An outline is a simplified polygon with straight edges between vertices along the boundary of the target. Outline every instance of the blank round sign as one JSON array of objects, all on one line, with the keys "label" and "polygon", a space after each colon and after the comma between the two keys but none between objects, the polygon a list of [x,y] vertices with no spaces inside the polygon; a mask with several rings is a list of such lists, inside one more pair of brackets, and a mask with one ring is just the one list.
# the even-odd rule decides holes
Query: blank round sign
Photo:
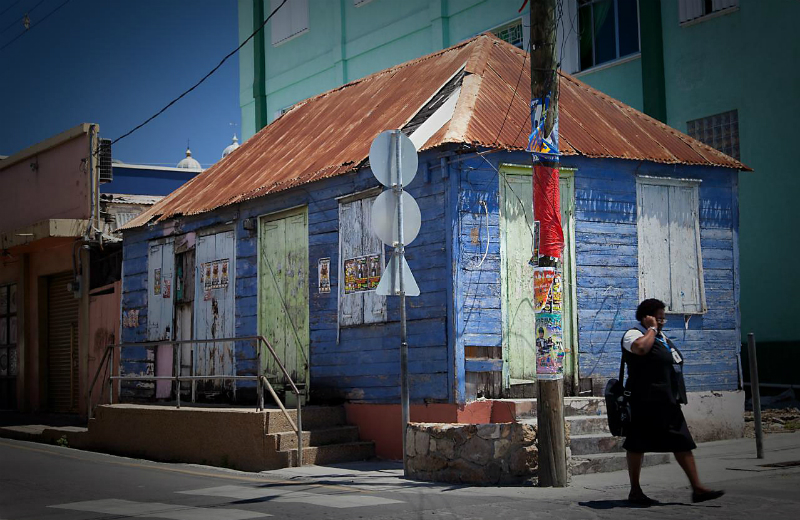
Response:
[{"label": "blank round sign", "polygon": [[[398,230],[397,199],[393,191],[387,189],[376,198],[371,210],[372,228],[378,237],[386,244],[392,245],[399,241]],[[403,245],[408,245],[416,238],[421,226],[421,214],[418,204],[411,195],[403,190],[402,194],[403,206]]]},{"label": "blank round sign", "polygon": [[[369,154],[370,166],[374,176],[385,186],[390,187],[398,180],[391,178],[395,175],[393,163],[396,159],[396,153],[393,141],[393,131],[383,131],[372,142]],[[416,175],[418,165],[418,157],[416,149],[412,141],[402,132],[398,132],[401,162],[400,167],[400,181],[404,187],[410,183]]]}]

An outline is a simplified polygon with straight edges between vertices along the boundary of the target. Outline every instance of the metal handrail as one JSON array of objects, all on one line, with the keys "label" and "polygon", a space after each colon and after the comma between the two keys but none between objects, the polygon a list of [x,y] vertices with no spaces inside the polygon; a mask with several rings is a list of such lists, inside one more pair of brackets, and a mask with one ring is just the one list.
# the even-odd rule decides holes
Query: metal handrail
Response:
[{"label": "metal handrail", "polygon": [[[297,465],[302,466],[303,439],[302,434],[301,393],[270,343],[263,335],[228,338],[220,338],[201,340],[172,340],[114,344],[106,346],[103,356],[87,393],[87,410],[88,418],[92,419],[92,395],[94,387],[103,369],[108,369],[113,360],[113,349],[130,347],[155,347],[163,345],[170,345],[174,346],[188,344],[206,345],[212,343],[253,341],[259,343],[256,349],[258,372],[261,372],[261,356],[262,346],[265,346],[276,362],[289,384],[297,399],[297,422],[293,421],[266,376],[262,373],[252,376],[218,375],[186,376],[180,375],[182,349],[177,350],[178,360],[174,376],[114,376],[113,367],[109,375],[109,404],[113,404],[113,381],[150,381],[169,380],[175,382],[176,390],[176,407],[180,409],[180,381],[192,381],[192,399],[195,394],[195,381],[200,380],[214,380],[218,379],[243,380],[252,380],[257,382],[257,410],[263,410],[264,406],[263,390],[265,386],[297,435],[298,446],[297,451]],[[194,372],[194,358],[192,358],[192,372]],[[120,353],[120,364],[123,359]],[[121,372],[118,367],[117,373]]]}]

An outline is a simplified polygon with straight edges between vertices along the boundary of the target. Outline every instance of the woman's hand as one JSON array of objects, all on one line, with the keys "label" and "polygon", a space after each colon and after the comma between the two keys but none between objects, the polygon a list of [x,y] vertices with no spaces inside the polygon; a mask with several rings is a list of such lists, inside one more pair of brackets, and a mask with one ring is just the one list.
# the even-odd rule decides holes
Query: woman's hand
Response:
[{"label": "woman's hand", "polygon": [[648,328],[653,327],[657,328],[658,327],[658,323],[655,317],[651,316],[645,316],[642,320],[641,322],[644,327],[650,329]]}]

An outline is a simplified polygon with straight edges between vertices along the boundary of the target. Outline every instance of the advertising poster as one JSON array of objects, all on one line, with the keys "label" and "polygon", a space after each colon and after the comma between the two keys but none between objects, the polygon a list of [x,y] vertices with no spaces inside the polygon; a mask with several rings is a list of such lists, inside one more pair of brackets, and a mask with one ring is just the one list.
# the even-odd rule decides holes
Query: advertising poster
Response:
[{"label": "advertising poster", "polygon": [[163,298],[170,298],[171,290],[171,281],[169,278],[165,278],[164,277],[162,286],[163,284],[162,294]]},{"label": "advertising poster", "polygon": [[380,255],[370,255],[368,258],[369,278],[368,283],[368,290],[374,290],[378,285],[380,281],[382,274],[382,264]]},{"label": "advertising poster", "polygon": [[373,254],[346,259],[344,263],[345,284],[344,293],[347,294],[374,290],[380,281],[382,273],[381,256]]},{"label": "advertising poster", "polygon": [[534,312],[539,313],[544,310],[549,298],[551,289],[555,278],[556,272],[555,268],[551,267],[538,267],[534,269]]},{"label": "advertising poster", "polygon": [[201,283],[205,291],[228,287],[230,277],[229,266],[230,264],[229,259],[222,259],[204,263],[201,270]]},{"label": "advertising poster", "polygon": [[536,329],[536,354],[537,378],[545,380],[559,379],[563,377],[563,363],[564,357],[563,338],[561,316],[557,314],[537,314],[535,323]]},{"label": "advertising poster", "polygon": [[320,294],[326,294],[330,293],[330,258],[320,258],[318,261],[318,290]]},{"label": "advertising poster", "polygon": [[540,221],[534,221],[533,225],[532,256],[530,264],[534,266],[538,266],[539,259],[540,233]]},{"label": "advertising poster", "polygon": [[158,295],[161,294],[161,269],[159,268],[160,269],[155,269],[154,274],[154,286],[153,290],[154,295]]}]

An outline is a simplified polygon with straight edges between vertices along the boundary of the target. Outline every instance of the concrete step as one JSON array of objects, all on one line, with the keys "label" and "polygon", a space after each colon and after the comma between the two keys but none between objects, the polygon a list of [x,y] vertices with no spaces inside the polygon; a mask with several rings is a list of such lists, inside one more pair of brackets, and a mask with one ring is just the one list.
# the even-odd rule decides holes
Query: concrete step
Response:
[{"label": "concrete step", "polygon": [[[319,446],[355,442],[359,440],[359,432],[357,426],[335,426],[335,427],[303,431],[303,447]],[[277,449],[281,451],[296,449],[297,445],[297,436],[295,432],[283,432],[270,435],[275,437]]]},{"label": "concrete step", "polygon": [[[603,453],[599,454],[577,456],[573,455],[570,460],[570,470],[573,475],[578,475],[594,473],[602,473],[626,470],[627,466],[626,457],[624,453]],[[644,456],[643,466],[653,466],[662,464],[666,464],[670,462],[670,454],[666,453],[649,453]]]},{"label": "concrete step", "polygon": [[[375,447],[373,442],[359,441],[353,442],[320,446],[307,447],[303,449],[303,465],[321,465],[364,460],[367,460],[375,457]],[[292,450],[278,453],[288,453],[293,467],[297,465],[297,450]]]},{"label": "concrete step", "polygon": [[570,446],[572,455],[577,456],[607,453],[623,452],[622,446],[624,442],[624,438],[611,436],[610,434],[605,433],[603,434],[594,434],[570,435]]},{"label": "concrete step", "polygon": [[565,417],[565,421],[568,423],[570,430],[570,436],[596,434],[609,434],[608,420],[606,415],[601,415],[599,416],[569,416]]},{"label": "concrete step", "polygon": [[[309,430],[329,428],[335,426],[339,426],[346,425],[346,414],[343,406],[309,406],[301,408],[302,418],[302,430]],[[280,409],[270,409],[265,411],[267,412],[267,433],[293,432],[293,429],[283,413]],[[296,409],[287,409],[289,415],[296,423]]]},{"label": "concrete step", "polygon": [[[594,397],[565,397],[564,402],[564,416],[594,416],[603,415],[607,412],[604,398]],[[533,399],[497,399],[495,405],[506,405],[513,415],[518,420],[536,418],[537,414],[537,401],[534,397]]]}]

